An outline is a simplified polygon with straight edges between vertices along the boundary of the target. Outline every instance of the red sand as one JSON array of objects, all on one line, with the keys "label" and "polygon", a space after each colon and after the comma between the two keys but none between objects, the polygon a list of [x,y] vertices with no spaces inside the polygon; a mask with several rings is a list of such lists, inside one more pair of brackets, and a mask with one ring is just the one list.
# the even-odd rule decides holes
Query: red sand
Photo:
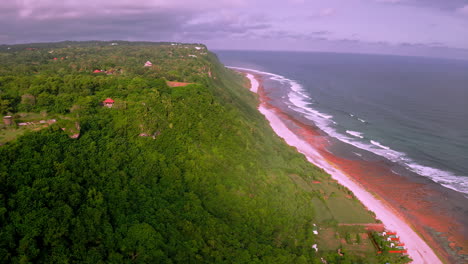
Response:
[{"label": "red sand", "polygon": [[262,104],[271,110],[286,123],[295,124],[292,126],[288,124],[288,128],[312,146],[327,160],[360,184],[367,190],[371,192],[388,205],[408,223],[429,245],[444,262],[449,263],[455,262],[448,251],[437,241],[433,234],[429,233],[425,227],[429,227],[443,234],[453,250],[457,247],[463,248],[457,254],[465,254],[468,247],[468,241],[461,231],[463,226],[454,219],[449,216],[452,214],[442,207],[436,205],[431,198],[439,194],[428,188],[426,184],[417,183],[411,182],[406,178],[392,172],[391,169],[380,162],[373,162],[361,160],[351,160],[331,154],[327,149],[330,145],[325,135],[319,129],[314,126],[305,124],[291,117],[269,103],[271,101],[263,87],[260,76],[254,76],[259,83],[258,92]]}]

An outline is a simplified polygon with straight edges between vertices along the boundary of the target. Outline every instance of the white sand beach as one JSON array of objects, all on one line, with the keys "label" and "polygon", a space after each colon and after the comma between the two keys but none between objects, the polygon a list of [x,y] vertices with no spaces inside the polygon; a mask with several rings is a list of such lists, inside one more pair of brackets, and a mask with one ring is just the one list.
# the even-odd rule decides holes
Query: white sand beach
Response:
[{"label": "white sand beach", "polygon": [[[263,102],[257,107],[269,122],[276,134],[285,140],[287,144],[296,148],[298,152],[304,154],[310,162],[323,169],[341,184],[351,190],[354,194],[367,208],[375,213],[377,219],[381,220],[387,229],[393,231],[397,232],[401,242],[405,243],[405,246],[408,250],[408,255],[413,259],[413,263],[420,263],[435,264],[442,263],[431,248],[428,245],[400,216],[382,201],[378,199],[366,190],[357,182],[356,182],[323,157],[316,149],[293,133],[284,123],[279,116],[275,113],[275,109],[270,108]],[[246,75],[251,83],[251,91],[257,93],[260,86],[259,82],[254,75],[247,73]]]}]

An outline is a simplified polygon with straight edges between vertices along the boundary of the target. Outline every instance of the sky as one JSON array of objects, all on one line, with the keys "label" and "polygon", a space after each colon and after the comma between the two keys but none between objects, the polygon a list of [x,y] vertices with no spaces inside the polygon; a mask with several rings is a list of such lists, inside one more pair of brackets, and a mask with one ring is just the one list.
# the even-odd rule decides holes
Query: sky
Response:
[{"label": "sky", "polygon": [[393,54],[468,59],[468,0],[251,0],[87,0],[0,0],[0,44],[9,44],[71,40],[129,40],[189,42],[204,43],[211,49],[281,50]]}]

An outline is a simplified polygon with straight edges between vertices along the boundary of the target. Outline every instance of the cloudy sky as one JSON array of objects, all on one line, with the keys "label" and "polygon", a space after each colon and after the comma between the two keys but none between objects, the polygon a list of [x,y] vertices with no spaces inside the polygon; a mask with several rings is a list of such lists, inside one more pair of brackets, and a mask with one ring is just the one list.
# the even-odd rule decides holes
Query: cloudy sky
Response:
[{"label": "cloudy sky", "polygon": [[252,0],[75,0],[0,0],[0,44],[73,40],[135,40],[197,42],[205,43],[211,49],[308,50],[315,51],[378,53],[447,57],[468,59],[468,0]]}]

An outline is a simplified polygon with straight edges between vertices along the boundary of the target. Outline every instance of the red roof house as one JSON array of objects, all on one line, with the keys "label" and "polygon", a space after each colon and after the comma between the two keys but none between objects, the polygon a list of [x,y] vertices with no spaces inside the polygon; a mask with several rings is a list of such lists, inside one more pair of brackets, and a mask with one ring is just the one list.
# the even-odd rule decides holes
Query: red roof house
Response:
[{"label": "red roof house", "polygon": [[111,108],[113,106],[114,102],[115,101],[110,98],[108,98],[103,101],[103,105],[109,108]]}]

